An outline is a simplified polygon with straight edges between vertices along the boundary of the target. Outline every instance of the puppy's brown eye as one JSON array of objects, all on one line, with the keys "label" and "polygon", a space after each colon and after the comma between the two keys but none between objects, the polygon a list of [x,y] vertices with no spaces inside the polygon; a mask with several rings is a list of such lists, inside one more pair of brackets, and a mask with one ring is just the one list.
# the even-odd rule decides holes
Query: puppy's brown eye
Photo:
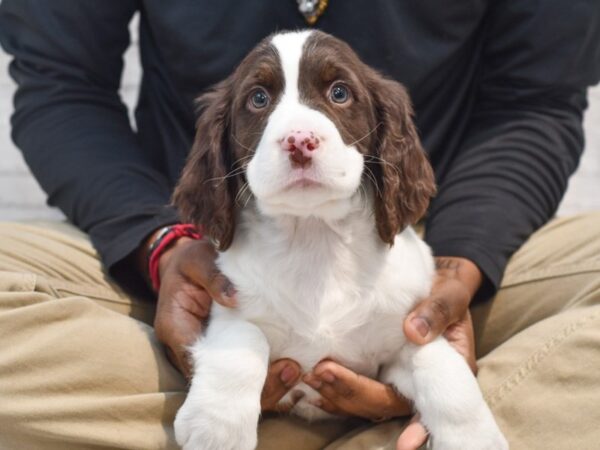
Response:
[{"label": "puppy's brown eye", "polygon": [[267,107],[270,100],[268,94],[262,89],[256,89],[251,95],[249,100],[252,106],[257,109],[261,109]]},{"label": "puppy's brown eye", "polygon": [[347,102],[350,98],[350,94],[347,87],[340,83],[338,83],[333,85],[330,91],[330,96],[331,100],[335,103],[342,104]]}]

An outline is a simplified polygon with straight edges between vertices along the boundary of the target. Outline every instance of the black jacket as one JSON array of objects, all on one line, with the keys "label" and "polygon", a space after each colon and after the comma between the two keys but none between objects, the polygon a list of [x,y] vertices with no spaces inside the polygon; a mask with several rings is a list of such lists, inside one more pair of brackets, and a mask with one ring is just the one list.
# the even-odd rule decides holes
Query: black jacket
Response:
[{"label": "black jacket", "polygon": [[[486,275],[487,294],[499,285],[507,260],[523,241],[554,214],[571,174],[576,168],[583,145],[582,114],[586,106],[586,87],[600,81],[600,2],[596,0],[461,0],[382,0],[366,1],[332,0],[316,26],[347,41],[367,63],[407,85],[415,105],[417,125],[436,172],[440,189],[429,210],[426,239],[437,255],[462,256],[473,260]],[[0,6],[0,43],[16,58],[9,69],[17,84],[12,136],[47,195],[49,204],[60,207],[70,220],[88,233],[110,272],[123,275],[126,269],[119,264],[156,228],[177,220],[174,211],[166,207],[192,141],[195,120],[194,98],[210,85],[226,77],[257,41],[276,30],[305,27],[295,0],[112,0],[3,0]],[[136,114],[137,130],[133,130],[118,94],[123,54],[129,43],[128,23],[137,10],[141,11],[140,42],[143,76]]]}]

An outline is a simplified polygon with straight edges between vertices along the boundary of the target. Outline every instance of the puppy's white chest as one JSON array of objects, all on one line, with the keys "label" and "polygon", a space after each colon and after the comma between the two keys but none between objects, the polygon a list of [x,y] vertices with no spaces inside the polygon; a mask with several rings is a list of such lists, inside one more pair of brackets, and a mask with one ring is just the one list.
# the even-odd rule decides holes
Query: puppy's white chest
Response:
[{"label": "puppy's white chest", "polygon": [[372,319],[376,321],[379,326],[373,326],[373,323],[363,323],[353,328],[337,326],[328,322],[322,322],[316,327],[312,336],[300,335],[291,330],[284,340],[275,334],[271,336],[267,328],[265,333],[271,345],[271,360],[287,357],[298,361],[305,371],[309,371],[319,362],[325,359],[331,359],[336,361],[358,373],[370,376],[375,376],[380,365],[399,349],[403,342],[401,326],[391,326],[391,321],[377,321],[378,315],[373,315]]},{"label": "puppy's white chest", "polygon": [[[238,286],[240,306],[234,313],[258,326],[266,337],[270,348],[270,359],[290,358],[296,361],[308,372],[320,361],[327,358],[332,359],[357,372],[374,377],[380,364],[398,350],[403,343],[402,320],[411,305],[400,297],[388,299],[385,290],[361,279],[368,271],[327,277],[321,272],[322,276],[295,273],[295,277],[287,277],[285,263],[274,264],[280,270],[271,270],[269,277],[254,279],[248,270],[231,275],[233,283]],[[256,270],[262,263],[253,265]]]}]

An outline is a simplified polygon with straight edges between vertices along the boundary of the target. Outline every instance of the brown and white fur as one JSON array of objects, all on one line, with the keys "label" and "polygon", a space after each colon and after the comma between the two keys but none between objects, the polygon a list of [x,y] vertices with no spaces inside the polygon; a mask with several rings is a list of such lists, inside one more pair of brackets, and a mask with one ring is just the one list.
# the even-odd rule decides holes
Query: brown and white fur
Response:
[{"label": "brown and white fur", "polygon": [[[464,359],[441,337],[422,348],[407,342],[402,330],[403,320],[418,300],[429,294],[435,269],[430,250],[409,226],[422,216],[435,189],[432,170],[419,143],[407,94],[399,83],[386,79],[360,61],[348,45],[317,30],[276,34],[261,42],[228,78],[200,99],[202,110],[194,146],[173,199],[184,219],[201,225],[219,247],[218,266],[236,287],[239,307],[230,310],[214,303],[208,328],[191,348],[194,374],[187,399],[177,414],[175,425],[176,439],[184,449],[244,450],[256,448],[261,393],[270,361],[285,357],[297,361],[306,372],[328,357],[359,373],[393,384],[403,395],[412,399],[433,439],[433,449],[462,450],[504,449],[508,447]],[[311,403],[320,395],[302,382],[292,390],[306,393],[291,412],[311,420],[329,416]]]}]

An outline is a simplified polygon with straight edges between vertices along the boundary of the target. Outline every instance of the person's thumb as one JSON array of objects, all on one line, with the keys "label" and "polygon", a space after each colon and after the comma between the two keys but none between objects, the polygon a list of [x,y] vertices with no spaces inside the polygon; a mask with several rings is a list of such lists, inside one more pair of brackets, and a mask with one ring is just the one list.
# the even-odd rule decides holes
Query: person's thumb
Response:
[{"label": "person's thumb", "polygon": [[223,306],[228,307],[233,307],[237,306],[236,292],[235,288],[231,282],[225,275],[221,273],[216,263],[217,254],[212,244],[204,241],[194,241],[188,243],[186,248],[181,249],[182,253],[177,265],[177,269],[187,281],[205,290],[212,299]]},{"label": "person's thumb", "polygon": [[229,279],[219,272],[206,283],[204,287],[212,299],[221,305],[230,308],[236,307],[237,305],[236,293],[237,293],[235,288]]},{"label": "person's thumb", "polygon": [[423,425],[419,422],[420,418],[419,414],[416,414],[402,432],[398,439],[396,446],[396,450],[415,450],[421,447],[428,439],[428,434]]},{"label": "person's thumb", "polygon": [[429,343],[442,333],[453,323],[457,321],[461,318],[461,308],[442,297],[436,296],[430,296],[419,303],[416,307],[407,317],[404,322],[404,332],[408,339],[415,344],[422,345]]},{"label": "person's thumb", "polygon": [[[297,382],[300,378],[301,374],[300,366],[295,361],[288,359],[281,359],[270,365],[261,397],[261,405],[263,410],[281,410],[286,408],[286,406],[281,407],[277,404]],[[293,404],[288,406],[293,406]]]}]

